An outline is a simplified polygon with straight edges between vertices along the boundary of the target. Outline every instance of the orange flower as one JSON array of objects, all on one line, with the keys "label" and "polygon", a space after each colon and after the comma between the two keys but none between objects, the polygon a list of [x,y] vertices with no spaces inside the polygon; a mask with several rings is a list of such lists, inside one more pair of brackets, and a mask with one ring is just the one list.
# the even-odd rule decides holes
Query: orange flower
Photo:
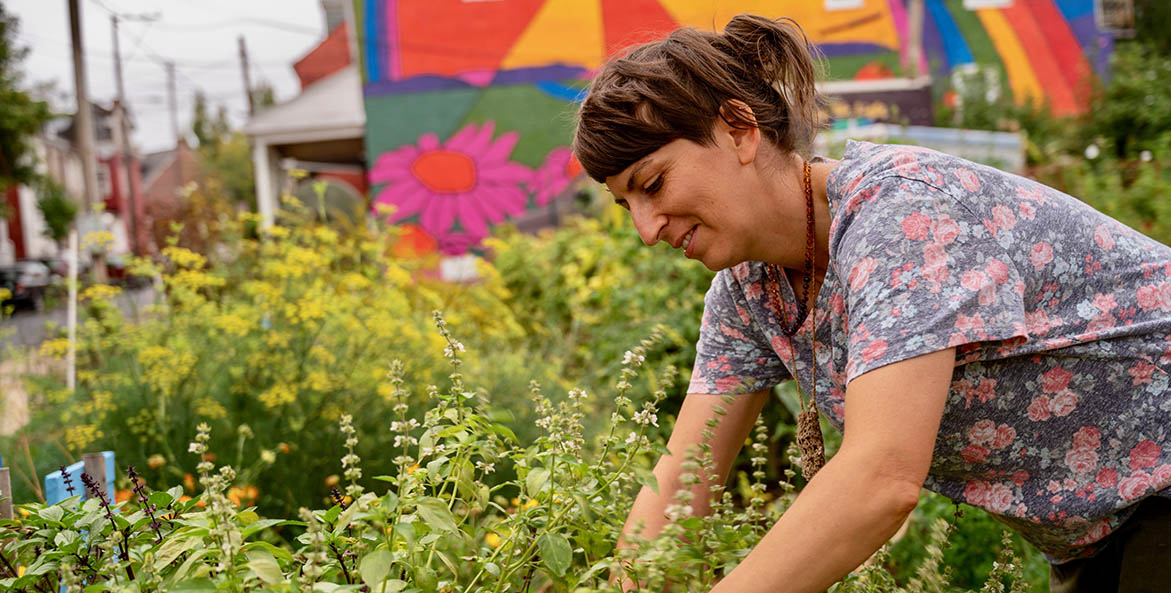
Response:
[{"label": "orange flower", "polygon": [[325,479],[325,485],[329,487],[335,486],[340,482],[340,477],[336,474],[332,474]]},{"label": "orange flower", "polygon": [[259,494],[258,488],[250,485],[246,485],[241,487],[233,486],[228,490],[227,497],[237,506],[249,506],[255,502]]},{"label": "orange flower", "polygon": [[120,503],[128,501],[133,497],[133,491],[129,489],[125,489],[121,490],[115,490],[115,503]]},{"label": "orange flower", "polygon": [[279,450],[283,453],[289,453],[290,449],[289,445],[286,443],[282,442],[277,445],[277,446]]},{"label": "orange flower", "polygon": [[162,455],[156,454],[150,456],[147,461],[147,464],[150,469],[155,470],[161,467],[166,464],[166,458]]},{"label": "orange flower", "polygon": [[194,491],[195,485],[195,480],[192,474],[188,473],[183,476],[183,483],[187,491]]}]

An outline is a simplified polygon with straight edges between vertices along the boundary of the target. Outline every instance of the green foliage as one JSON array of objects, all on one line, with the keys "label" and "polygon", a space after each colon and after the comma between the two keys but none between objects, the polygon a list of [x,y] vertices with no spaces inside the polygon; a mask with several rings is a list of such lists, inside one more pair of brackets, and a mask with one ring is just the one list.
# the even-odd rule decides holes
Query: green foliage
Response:
[{"label": "green foliage", "polygon": [[51,116],[47,102],[34,99],[20,87],[22,76],[19,70],[20,64],[27,53],[27,48],[17,48],[15,40],[15,34],[18,24],[17,18],[6,11],[0,4],[0,188],[19,183],[26,183],[35,179],[35,171],[31,161],[31,147],[29,140]]},{"label": "green foliage", "polygon": [[1103,150],[1110,150],[1117,158],[1135,158],[1143,150],[1152,148],[1171,127],[1171,57],[1159,51],[1155,45],[1132,43],[1119,43],[1111,57],[1111,72],[1109,82],[1096,88],[1090,109],[1077,136],[1083,147],[1099,137]]},{"label": "green foliage", "polygon": [[37,206],[45,222],[45,235],[60,244],[66,239],[79,210],[79,205],[67,195],[63,187],[58,182],[48,179],[41,179],[37,185]]},{"label": "green foliage", "polygon": [[[669,366],[659,377],[663,388],[639,408],[625,395],[657,339],[653,335],[629,351],[609,398],[612,404],[608,430],[589,437],[582,424],[588,394],[577,389],[556,406],[533,384],[529,393],[543,434],[525,445],[491,417],[491,403],[464,382],[460,344],[437,313],[435,319],[449,372],[446,389],[432,385],[426,413],[412,417],[402,363],[391,364],[394,445],[380,451],[395,463],[393,474],[372,476],[380,487],[367,489],[354,419],[349,413],[338,417],[346,495],[335,489],[327,509],[299,508],[296,519],[264,518],[252,508],[239,508],[229,493],[238,473],[231,466],[214,464],[210,426],[201,423],[187,451],[198,459],[200,494],[185,500],[182,487],[153,491],[138,482],[132,471],[134,499],[120,503],[74,497],[54,505],[20,504],[21,519],[0,521],[0,538],[12,541],[1,553],[0,588],[48,591],[138,591],[355,590],[404,592],[545,591],[552,593],[616,592],[626,579],[650,589],[708,590],[743,559],[791,503],[796,493],[786,480],[780,484],[784,494],[773,504],[766,500],[762,457],[754,460],[746,504],[737,507],[728,493],[716,499],[709,517],[693,517],[681,497],[666,510],[672,520],[654,540],[631,535],[628,547],[615,546],[634,493],[645,483],[654,487],[649,465],[666,445],[648,436],[656,409],[675,373]],[[925,569],[904,588],[881,566],[885,553],[831,589],[836,593],[955,592],[938,573],[941,541],[934,539]],[[983,590],[1023,592],[1017,560],[1008,547]],[[711,450],[688,457],[695,468],[685,480],[711,470]],[[767,432],[759,422],[749,445],[756,454],[762,453]],[[516,475],[496,483],[490,478],[508,464]]]},{"label": "green foliage", "polygon": [[198,141],[198,149],[201,171],[201,180],[204,185],[214,184],[222,189],[231,204],[250,204],[255,200],[254,175],[251,157],[251,148],[247,138],[240,132],[231,130],[225,106],[220,105],[214,116],[210,114],[206,98],[202,92],[196,92],[195,97],[192,131]]}]

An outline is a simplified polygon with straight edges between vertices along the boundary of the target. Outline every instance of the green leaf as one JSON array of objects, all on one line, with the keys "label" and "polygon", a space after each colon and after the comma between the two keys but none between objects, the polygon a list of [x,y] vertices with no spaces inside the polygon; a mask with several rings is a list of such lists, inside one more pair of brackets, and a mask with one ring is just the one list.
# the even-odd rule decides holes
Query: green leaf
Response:
[{"label": "green leaf", "polygon": [[527,490],[530,496],[535,498],[537,494],[543,490],[551,475],[549,470],[545,468],[535,468],[530,470],[525,479]]},{"label": "green leaf", "polygon": [[183,486],[175,486],[165,491],[171,498],[174,501],[178,500],[183,494]]},{"label": "green leaf", "polygon": [[251,550],[258,549],[265,549],[275,557],[286,562],[293,562],[293,556],[291,552],[283,548],[281,548],[267,542],[259,541],[257,542],[250,542],[244,545],[241,549],[246,553]]},{"label": "green leaf", "polygon": [[645,486],[649,487],[656,495],[659,494],[657,479],[651,470],[640,466],[633,466],[632,469],[638,482]]},{"label": "green leaf", "polygon": [[56,523],[60,523],[65,511],[59,506],[49,506],[39,510],[38,515],[45,519]]},{"label": "green leaf", "polygon": [[398,579],[391,579],[383,582],[377,593],[397,593],[406,587],[407,583]]},{"label": "green leaf", "polygon": [[259,515],[254,511],[243,511],[237,514],[236,517],[242,527],[246,527],[254,523],[259,520]]},{"label": "green leaf", "polygon": [[241,530],[241,537],[245,539],[258,532],[269,527],[280,525],[286,525],[291,524],[291,522],[278,519],[264,519],[251,523]]},{"label": "green leaf", "polygon": [[393,492],[388,491],[383,496],[382,504],[384,512],[388,514],[393,513],[398,503],[398,496]]},{"label": "green leaf", "polygon": [[457,524],[455,518],[447,507],[441,500],[429,497],[420,499],[417,503],[417,512],[427,525],[436,530],[441,531],[453,531],[457,529]]},{"label": "green leaf", "polygon": [[323,520],[327,523],[333,524],[341,513],[342,509],[340,505],[333,505],[325,514]]},{"label": "green leaf", "polygon": [[491,431],[513,442],[517,442],[519,440],[513,431],[508,427],[502,424],[493,424],[490,428]]},{"label": "green leaf", "polygon": [[359,572],[362,579],[366,584],[372,588],[384,581],[389,574],[392,565],[393,559],[391,552],[385,549],[378,549],[365,555],[360,562],[359,567]]},{"label": "green leaf", "polygon": [[159,509],[163,509],[170,505],[172,501],[177,500],[171,496],[170,492],[156,492],[151,493],[148,497],[148,502]]},{"label": "green leaf", "polygon": [[96,584],[90,585],[83,589],[83,593],[101,593],[108,590],[107,586],[103,583]]},{"label": "green leaf", "polygon": [[155,554],[154,567],[156,571],[161,571],[168,566],[194,543],[199,538],[180,536],[172,536],[165,539],[163,543]]},{"label": "green leaf", "polygon": [[556,576],[564,576],[572,561],[572,549],[570,543],[563,535],[555,533],[548,533],[538,538],[537,545],[544,563]]},{"label": "green leaf", "polygon": [[216,591],[216,586],[215,582],[208,578],[197,578],[195,579],[185,579],[181,580],[173,586],[169,588],[170,593],[212,593]]},{"label": "green leaf", "polygon": [[246,553],[249,568],[266,584],[277,584],[285,581],[283,573],[276,559],[271,553],[264,549],[260,548],[251,550]]},{"label": "green leaf", "polygon": [[500,567],[496,564],[492,562],[486,562],[483,567],[486,571],[494,576],[500,576]]}]

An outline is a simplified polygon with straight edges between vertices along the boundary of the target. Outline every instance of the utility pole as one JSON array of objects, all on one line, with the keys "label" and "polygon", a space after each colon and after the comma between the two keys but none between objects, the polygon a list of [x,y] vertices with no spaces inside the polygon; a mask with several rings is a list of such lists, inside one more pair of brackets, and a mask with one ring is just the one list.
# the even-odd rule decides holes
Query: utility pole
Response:
[{"label": "utility pole", "polygon": [[120,110],[119,117],[121,146],[119,148],[122,154],[123,167],[126,178],[126,184],[128,201],[127,208],[127,221],[129,229],[128,236],[131,253],[136,254],[140,253],[138,243],[139,233],[136,206],[139,200],[133,174],[133,161],[128,122],[128,112],[124,88],[118,28],[119,19],[117,14],[111,14],[115,67],[116,88]]},{"label": "utility pole", "polygon": [[908,62],[910,78],[917,78],[926,73],[921,71],[922,45],[922,38],[924,19],[924,0],[909,0],[907,8],[908,12]]},{"label": "utility pole", "polygon": [[175,66],[173,61],[168,60],[165,63],[168,87],[168,102],[173,132],[175,138],[176,164],[178,179],[178,185],[182,186],[184,178],[182,164],[182,154],[180,146],[182,136],[179,129],[175,79]]},{"label": "utility pole", "polygon": [[85,215],[89,216],[98,200],[97,192],[98,188],[94,150],[94,140],[92,112],[88,97],[86,67],[81,27],[79,0],[67,0],[68,2],[77,113],[74,123],[83,172],[84,190],[83,194]]},{"label": "utility pole", "polygon": [[250,116],[255,114],[255,106],[251,83],[247,50],[244,37],[241,34],[238,38],[239,55],[243,77],[244,87]]}]

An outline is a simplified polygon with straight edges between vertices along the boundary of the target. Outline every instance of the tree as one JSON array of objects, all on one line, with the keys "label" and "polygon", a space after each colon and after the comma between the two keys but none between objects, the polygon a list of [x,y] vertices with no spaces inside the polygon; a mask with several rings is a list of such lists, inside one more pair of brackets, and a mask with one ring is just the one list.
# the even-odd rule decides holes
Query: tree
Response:
[{"label": "tree", "polygon": [[32,149],[29,139],[39,131],[52,114],[47,103],[33,98],[21,88],[22,74],[19,69],[20,63],[28,52],[27,48],[17,47],[14,38],[18,25],[16,17],[5,12],[4,6],[0,3],[0,188],[19,183],[27,183],[35,179],[36,173],[30,158]]},{"label": "tree", "polygon": [[38,201],[37,206],[41,213],[46,225],[44,234],[52,239],[60,246],[67,237],[70,229],[78,212],[78,205],[66,195],[64,188],[58,183],[52,180],[42,178],[37,184]]},{"label": "tree", "polygon": [[206,185],[215,185],[234,204],[250,204],[254,195],[254,179],[251,157],[251,151],[247,138],[240,132],[231,130],[225,107],[220,104],[213,118],[205,95],[196,92],[192,130],[199,143],[198,150],[201,166],[201,182]]}]

